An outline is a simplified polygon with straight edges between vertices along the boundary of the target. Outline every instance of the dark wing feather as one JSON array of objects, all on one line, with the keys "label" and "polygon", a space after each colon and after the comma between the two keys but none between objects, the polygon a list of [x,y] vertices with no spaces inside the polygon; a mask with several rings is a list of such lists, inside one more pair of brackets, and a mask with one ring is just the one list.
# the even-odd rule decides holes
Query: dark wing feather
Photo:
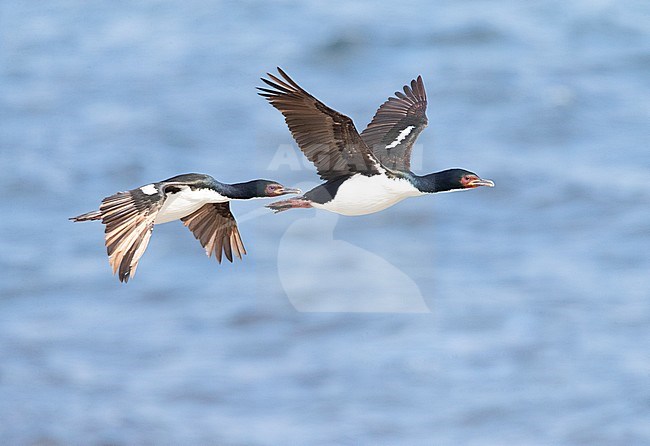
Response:
[{"label": "dark wing feather", "polygon": [[427,101],[425,88],[420,75],[416,80],[412,80],[410,86],[403,86],[404,92],[396,92],[395,97],[391,97],[380,106],[369,125],[361,134],[363,140],[383,165],[391,169],[409,172],[412,147],[418,136],[428,123],[426,115]]},{"label": "dark wing feather", "polygon": [[321,179],[328,180],[358,173],[366,175],[375,175],[382,172],[380,164],[360,136],[350,118],[328,107],[308,93],[292,80],[288,75],[279,68],[277,69],[283,80],[267,72],[269,79],[261,79],[272,88],[258,88],[259,94],[265,98],[284,115],[287,124],[294,138],[305,155],[316,167]]},{"label": "dark wing feather", "polygon": [[102,221],[105,226],[105,241],[110,264],[114,274],[118,273],[119,281],[126,282],[135,274],[139,260],[146,249],[150,239],[156,217],[165,199],[164,193],[156,186],[156,194],[144,194],[139,188],[125,192],[120,192],[104,199],[101,204],[99,211]]},{"label": "dark wing feather", "polygon": [[210,256],[214,253],[219,263],[221,263],[223,253],[231,263],[233,260],[233,252],[240,260],[246,252],[233,215],[230,210],[229,203],[210,203],[205,205],[193,213],[181,219],[185,225],[192,231],[194,235],[205,249],[208,256]]}]

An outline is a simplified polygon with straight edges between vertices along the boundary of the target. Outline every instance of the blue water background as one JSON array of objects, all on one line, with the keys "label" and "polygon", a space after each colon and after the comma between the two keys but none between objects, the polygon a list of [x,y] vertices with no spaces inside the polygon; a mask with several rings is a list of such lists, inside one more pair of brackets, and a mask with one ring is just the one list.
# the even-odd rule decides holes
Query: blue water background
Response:
[{"label": "blue water background", "polygon": [[[579,0],[530,2],[465,0],[385,2],[227,1],[16,1],[0,2],[0,406],[1,445],[140,444],[283,445],[650,445],[650,2],[644,1]],[[227,183],[265,176],[292,185],[316,181],[314,169],[287,164],[270,169],[276,150],[293,143],[280,115],[254,93],[259,77],[279,64],[325,103],[351,116],[362,129],[388,95],[421,73],[429,94],[429,126],[417,142],[418,174],[458,165],[495,180],[496,188],[412,199],[372,216],[337,219],[333,237],[388,261],[417,285],[430,313],[298,312],[278,275],[278,251],[289,225],[316,212],[301,210],[275,215],[258,211],[262,202],[233,204],[249,254],[241,263],[217,265],[179,222],[157,227],[135,278],[125,286],[109,273],[100,224],[72,224],[66,218],[95,208],[103,196],[186,172],[206,172]],[[303,234],[304,246],[291,251],[297,260],[309,257],[319,268],[296,268],[292,278],[315,303],[329,298],[334,275],[341,300],[384,298],[372,285],[382,273],[370,274],[316,232]]]}]

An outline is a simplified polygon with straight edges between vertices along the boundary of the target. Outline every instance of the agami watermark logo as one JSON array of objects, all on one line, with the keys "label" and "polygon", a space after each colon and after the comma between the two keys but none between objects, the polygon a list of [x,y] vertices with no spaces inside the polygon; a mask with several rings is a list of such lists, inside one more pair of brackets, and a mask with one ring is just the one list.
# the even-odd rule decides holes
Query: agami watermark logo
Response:
[{"label": "agami watermark logo", "polygon": [[[293,307],[299,312],[346,312],[427,313],[431,312],[417,283],[396,264],[376,253],[335,237],[334,231],[340,218],[355,218],[361,226],[365,217],[345,217],[326,211],[313,211],[295,210],[291,221],[280,239],[277,259],[278,275],[283,289]],[[313,174],[313,164],[294,144],[280,144],[267,166],[269,172],[288,170],[294,172],[305,170]],[[411,168],[415,170],[422,169],[423,153],[420,146],[415,146],[411,160]],[[312,181],[294,185],[305,192],[321,183],[317,177]],[[319,162],[322,166],[326,160],[319,158]]]}]

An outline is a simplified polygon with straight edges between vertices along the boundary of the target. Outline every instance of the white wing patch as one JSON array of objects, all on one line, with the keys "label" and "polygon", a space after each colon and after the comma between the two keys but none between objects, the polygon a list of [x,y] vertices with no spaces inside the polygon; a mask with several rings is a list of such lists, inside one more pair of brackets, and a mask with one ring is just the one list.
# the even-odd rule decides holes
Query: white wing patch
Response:
[{"label": "white wing patch", "polygon": [[386,149],[390,149],[395,147],[403,141],[411,132],[411,131],[416,127],[411,125],[402,130],[397,137],[393,142],[386,146]]},{"label": "white wing patch", "polygon": [[153,184],[149,184],[140,188],[140,189],[144,194],[149,195],[153,195],[157,193],[157,191],[154,185]]}]

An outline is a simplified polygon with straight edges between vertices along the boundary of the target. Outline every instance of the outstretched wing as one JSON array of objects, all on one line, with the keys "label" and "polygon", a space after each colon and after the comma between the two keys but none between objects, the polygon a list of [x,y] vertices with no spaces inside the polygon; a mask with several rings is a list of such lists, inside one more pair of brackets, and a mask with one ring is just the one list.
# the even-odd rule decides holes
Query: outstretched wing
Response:
[{"label": "outstretched wing", "polygon": [[419,134],[427,125],[428,121],[426,115],[427,102],[426,93],[421,75],[416,80],[412,80],[410,86],[403,86],[404,93],[396,92],[395,97],[391,97],[380,106],[369,125],[361,134],[363,140],[383,165],[391,169],[402,171],[409,171],[412,147]]},{"label": "outstretched wing", "polygon": [[148,193],[143,192],[142,188],[118,193],[103,199],[99,211],[102,221],[105,226],[105,241],[110,264],[114,275],[117,271],[120,282],[128,282],[129,278],[133,277],[137,268],[139,260],[146,249],[152,233],[155,219],[165,200],[164,191],[157,185],[149,185]]},{"label": "outstretched wing", "polygon": [[289,77],[285,72],[277,68],[283,80],[267,72],[269,79],[262,79],[271,89],[258,87],[259,93],[284,115],[287,124],[294,138],[305,155],[316,167],[321,179],[328,180],[357,173],[371,176],[382,172],[380,164],[360,136],[350,118],[330,108],[304,90]]},{"label": "outstretched wing", "polygon": [[223,253],[231,263],[233,260],[233,252],[240,260],[246,252],[237,227],[235,219],[230,210],[229,203],[224,203],[210,203],[203,206],[193,213],[181,219],[185,225],[192,231],[194,235],[205,249],[208,256],[210,256],[214,253],[219,263],[221,263]]}]

